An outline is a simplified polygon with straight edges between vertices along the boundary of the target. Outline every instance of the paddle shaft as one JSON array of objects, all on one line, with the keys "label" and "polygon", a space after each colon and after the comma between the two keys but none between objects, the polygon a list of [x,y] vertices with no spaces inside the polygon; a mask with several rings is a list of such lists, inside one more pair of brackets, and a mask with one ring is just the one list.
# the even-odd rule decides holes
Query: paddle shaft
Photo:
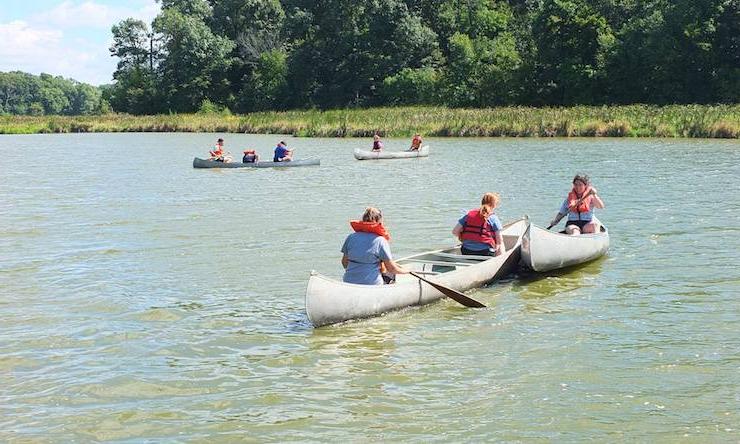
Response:
[{"label": "paddle shaft", "polygon": [[[555,221],[547,227],[547,230],[549,230],[560,222],[560,220],[567,215],[567,213],[565,214],[561,214],[557,217]],[[587,197],[593,194],[595,194],[594,193],[593,189],[590,189],[588,193],[579,199],[578,200],[575,205],[576,207]]]},{"label": "paddle shaft", "polygon": [[478,308],[485,308],[485,305],[455,290],[429,280],[410,270],[409,274],[430,285],[442,293],[446,296],[467,307]]}]

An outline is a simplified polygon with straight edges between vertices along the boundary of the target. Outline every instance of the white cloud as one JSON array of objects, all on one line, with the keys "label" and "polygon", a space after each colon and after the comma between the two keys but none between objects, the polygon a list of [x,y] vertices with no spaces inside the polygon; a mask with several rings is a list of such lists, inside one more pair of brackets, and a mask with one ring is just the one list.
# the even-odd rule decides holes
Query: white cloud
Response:
[{"label": "white cloud", "polygon": [[91,1],[79,2],[65,1],[50,11],[24,20],[17,20],[0,25],[0,71],[13,71],[17,70],[38,74],[42,72],[66,77],[93,84],[109,83],[116,65],[116,60],[110,56],[108,49],[111,43],[111,36],[102,30],[110,29],[112,25],[128,17],[134,17],[150,23],[159,11],[159,5],[152,0],[148,0],[140,9],[133,9],[108,6]]},{"label": "white cloud", "polygon": [[56,7],[33,18],[34,22],[47,24],[66,29],[83,27],[109,29],[114,24],[128,17],[140,19],[148,23],[155,17],[159,10],[159,6],[153,0],[149,0],[146,5],[138,9],[132,9],[101,4],[93,1],[86,1],[78,4],[72,1],[65,1]]}]

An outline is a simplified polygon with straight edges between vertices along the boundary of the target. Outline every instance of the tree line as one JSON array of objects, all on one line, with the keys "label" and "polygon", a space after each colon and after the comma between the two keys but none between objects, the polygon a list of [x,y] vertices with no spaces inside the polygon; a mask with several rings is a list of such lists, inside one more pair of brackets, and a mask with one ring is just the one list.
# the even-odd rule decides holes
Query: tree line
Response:
[{"label": "tree line", "polygon": [[[113,25],[111,53],[118,61],[113,84],[101,90],[102,103],[110,103],[113,110],[135,114],[184,113],[200,111],[246,112],[314,108],[320,109],[406,105],[437,105],[456,107],[610,105],[629,104],[740,103],[740,0],[227,0],[160,0],[161,11],[150,24],[130,18]],[[67,112],[73,105],[53,100],[46,94],[32,100],[34,112]],[[5,106],[4,112],[18,112]]]},{"label": "tree line", "polygon": [[108,112],[110,108],[107,101],[103,97],[102,89],[95,86],[56,76],[45,74],[38,76],[18,71],[14,72],[0,72],[0,114],[31,115],[92,115]]}]

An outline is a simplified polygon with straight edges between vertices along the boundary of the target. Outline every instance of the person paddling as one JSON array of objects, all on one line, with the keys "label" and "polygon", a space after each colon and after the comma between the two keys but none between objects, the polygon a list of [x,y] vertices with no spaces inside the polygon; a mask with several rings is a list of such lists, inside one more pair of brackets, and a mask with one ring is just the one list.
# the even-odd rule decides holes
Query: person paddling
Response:
[{"label": "person paddling", "polygon": [[391,283],[394,275],[409,273],[406,269],[393,261],[389,243],[390,237],[383,224],[382,213],[377,208],[367,207],[361,220],[350,221],[350,225],[355,232],[347,236],[341,250],[343,255],[341,262],[345,270],[343,281],[348,283],[368,285],[381,285],[385,282]]},{"label": "person paddling", "polygon": [[383,143],[380,138],[379,134],[375,134],[373,138],[373,142],[372,151],[380,152],[383,148]]},{"label": "person paddling", "polygon": [[274,155],[273,162],[284,162],[292,160],[293,150],[288,150],[285,141],[280,141],[276,147],[274,151]]},{"label": "person paddling", "polygon": [[209,151],[210,159],[216,161],[220,162],[224,162],[225,158],[225,154],[223,146],[224,144],[224,139],[220,138],[217,141],[216,145],[213,150]]},{"label": "person paddling", "polygon": [[412,139],[411,144],[409,151],[417,151],[421,148],[423,141],[421,136],[417,132]]},{"label": "person paddling", "polygon": [[461,251],[463,255],[496,256],[503,254],[505,249],[501,232],[503,227],[499,219],[494,213],[494,209],[498,206],[500,199],[499,194],[487,192],[483,195],[480,207],[469,211],[466,215],[460,218],[452,233],[462,242]]},{"label": "person paddling", "polygon": [[559,211],[555,218],[550,222],[550,227],[555,225],[567,214],[568,218],[566,224],[565,230],[568,235],[575,235],[593,233],[597,232],[597,221],[594,220],[593,212],[594,208],[602,209],[606,207],[598,195],[595,188],[591,186],[590,180],[587,175],[576,175],[572,180],[573,187],[566,198],[563,202]]},{"label": "person paddling", "polygon": [[255,153],[257,152],[254,150],[244,150],[243,153],[244,154],[242,160],[243,163],[254,163],[259,161],[259,155]]}]

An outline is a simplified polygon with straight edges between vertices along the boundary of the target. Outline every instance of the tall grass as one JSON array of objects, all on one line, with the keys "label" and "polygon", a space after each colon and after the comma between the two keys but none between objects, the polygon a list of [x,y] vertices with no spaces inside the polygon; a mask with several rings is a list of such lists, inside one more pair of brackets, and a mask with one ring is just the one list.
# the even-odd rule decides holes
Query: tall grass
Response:
[{"label": "tall grass", "polygon": [[551,108],[511,107],[479,109],[455,109],[440,107],[413,107],[350,109],[323,111],[314,110],[252,113],[243,115],[181,114],[138,116],[119,114],[68,117],[64,116],[0,116],[0,134],[99,132],[203,132],[288,134],[305,137],[368,137],[377,132],[384,136],[410,136],[417,132],[427,136],[477,137],[481,136],[534,137],[667,137],[740,138],[740,104],[728,105],[682,105],[662,106],[636,105],[620,106]]}]

